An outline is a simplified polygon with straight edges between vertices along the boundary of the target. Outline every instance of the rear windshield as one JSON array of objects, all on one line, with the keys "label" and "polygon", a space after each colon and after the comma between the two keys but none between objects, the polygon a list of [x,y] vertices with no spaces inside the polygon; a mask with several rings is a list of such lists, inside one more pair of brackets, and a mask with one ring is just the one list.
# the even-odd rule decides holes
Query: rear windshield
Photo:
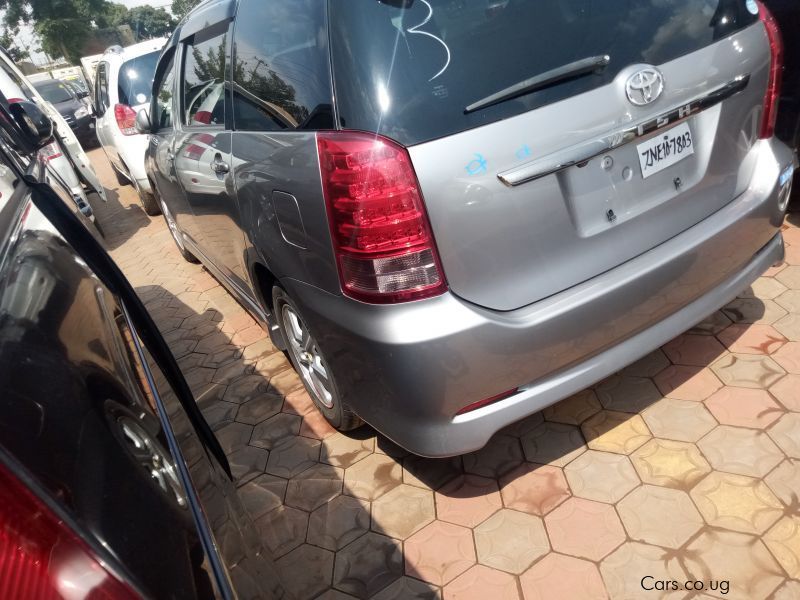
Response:
[{"label": "rear windshield", "polygon": [[46,84],[34,86],[42,97],[49,102],[54,103],[60,103],[69,101],[73,99],[72,93],[64,83],[48,83]]},{"label": "rear windshield", "polygon": [[[637,63],[661,64],[702,48],[755,22],[755,3],[751,0],[481,0],[330,0],[330,20],[333,67],[340,123],[346,128],[376,131],[408,145],[423,142],[509,117],[609,84],[624,67]],[[612,61],[603,71],[566,81],[549,88],[465,115],[464,109],[477,101],[531,77],[578,60],[608,54]]]},{"label": "rear windshield", "polygon": [[126,61],[121,66],[118,77],[118,94],[120,103],[131,106],[149,103],[151,95],[151,90],[157,61],[160,54],[160,50],[152,52]]}]

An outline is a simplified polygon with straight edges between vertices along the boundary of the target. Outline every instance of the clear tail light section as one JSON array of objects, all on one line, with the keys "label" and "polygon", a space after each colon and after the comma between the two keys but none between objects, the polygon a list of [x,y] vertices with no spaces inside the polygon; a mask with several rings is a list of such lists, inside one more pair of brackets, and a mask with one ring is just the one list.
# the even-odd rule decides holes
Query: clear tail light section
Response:
[{"label": "clear tail light section", "polygon": [[0,598],[23,598],[27,600],[69,600],[78,598],[90,600],[131,600],[139,598],[138,594],[107,571],[92,553],[88,546],[30,490],[0,463]]},{"label": "clear tail light section", "polygon": [[46,161],[52,160],[62,156],[61,148],[57,142],[53,141],[40,149],[40,156]]},{"label": "clear tail light section", "polygon": [[759,136],[762,140],[773,137],[775,133],[784,64],[784,48],[781,33],[777,21],[763,2],[758,2],[760,19],[764,25],[767,33],[771,52],[771,64],[768,85],[764,103],[764,111]]},{"label": "clear tail light section", "polygon": [[443,293],[447,288],[422,196],[407,150],[393,141],[374,134],[344,131],[318,132],[318,146],[323,186],[331,231],[343,292],[350,297],[372,303],[396,303],[432,297]]},{"label": "clear tail light section", "polygon": [[129,106],[122,104],[114,104],[114,116],[120,130],[123,135],[136,135],[137,133],[135,126],[136,112]]}]

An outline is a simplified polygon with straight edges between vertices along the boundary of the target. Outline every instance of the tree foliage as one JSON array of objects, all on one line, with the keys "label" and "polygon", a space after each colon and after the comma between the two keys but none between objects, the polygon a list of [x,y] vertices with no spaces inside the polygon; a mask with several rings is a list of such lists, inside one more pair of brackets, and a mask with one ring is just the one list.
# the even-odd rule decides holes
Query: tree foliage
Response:
[{"label": "tree foliage", "polygon": [[18,62],[30,59],[30,53],[29,49],[22,46],[18,43],[19,37],[19,27],[4,27],[3,31],[0,35],[0,46],[6,50],[13,61]]},{"label": "tree foliage", "polygon": [[171,9],[172,14],[179,20],[183,18],[186,14],[200,2],[200,0],[172,0]]}]

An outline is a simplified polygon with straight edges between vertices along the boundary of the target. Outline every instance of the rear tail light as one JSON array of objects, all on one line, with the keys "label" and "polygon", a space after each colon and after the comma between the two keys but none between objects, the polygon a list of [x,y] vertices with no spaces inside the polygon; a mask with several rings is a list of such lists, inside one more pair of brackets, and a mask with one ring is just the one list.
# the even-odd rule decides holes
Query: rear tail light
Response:
[{"label": "rear tail light", "polygon": [[18,103],[23,101],[23,99],[21,98],[11,97],[13,98],[8,98],[7,101],[9,104]]},{"label": "rear tail light", "polygon": [[62,155],[60,147],[55,141],[48,144],[40,149],[40,157],[47,161],[63,156]]},{"label": "rear tail light", "polygon": [[377,303],[395,303],[431,297],[443,293],[447,288],[419,187],[408,153],[405,148],[386,138],[365,133],[340,131],[318,133],[318,146],[323,186],[342,288],[345,294],[363,301]]},{"label": "rear tail light", "polygon": [[193,121],[202,124],[210,124],[212,121],[212,113],[209,111],[197,111],[193,117]]},{"label": "rear tail light", "polygon": [[82,598],[94,600],[125,600],[138,598],[138,594],[113,576],[102,566],[86,544],[33,493],[16,477],[0,464],[0,598],[23,598],[27,600],[53,600]]},{"label": "rear tail light", "polygon": [[767,33],[771,54],[771,64],[768,85],[764,103],[764,111],[759,136],[762,140],[771,138],[775,132],[784,63],[784,49],[780,29],[774,17],[765,5],[759,1],[759,14]]},{"label": "rear tail light", "polygon": [[114,109],[114,116],[120,130],[123,135],[133,135],[137,134],[135,127],[136,112],[129,106],[122,104],[115,104]]}]

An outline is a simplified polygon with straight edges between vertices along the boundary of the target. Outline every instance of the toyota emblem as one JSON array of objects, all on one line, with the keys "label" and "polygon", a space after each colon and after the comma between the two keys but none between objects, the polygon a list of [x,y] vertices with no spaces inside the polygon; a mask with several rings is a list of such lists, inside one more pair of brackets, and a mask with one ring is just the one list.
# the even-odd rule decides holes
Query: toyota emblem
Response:
[{"label": "toyota emblem", "polygon": [[632,104],[639,106],[643,106],[651,103],[658,99],[662,93],[664,88],[664,80],[662,75],[658,70],[653,67],[648,67],[640,70],[635,73],[627,80],[626,87],[626,93],[629,100]]}]

